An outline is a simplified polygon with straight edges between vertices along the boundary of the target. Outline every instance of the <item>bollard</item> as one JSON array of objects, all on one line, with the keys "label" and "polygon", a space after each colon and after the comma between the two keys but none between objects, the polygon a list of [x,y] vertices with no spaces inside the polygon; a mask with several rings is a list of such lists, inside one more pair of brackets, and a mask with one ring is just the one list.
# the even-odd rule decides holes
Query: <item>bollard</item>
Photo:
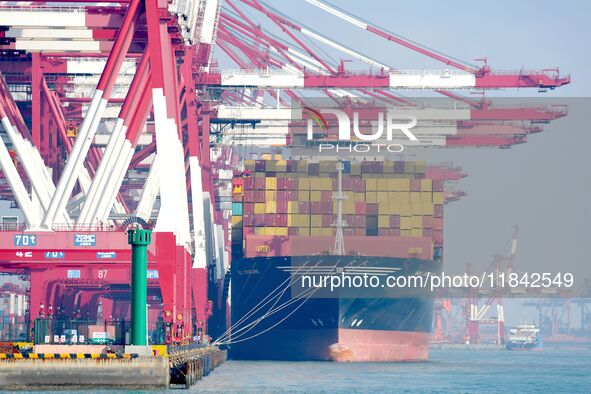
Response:
[{"label": "bollard", "polygon": [[147,263],[148,257],[147,252],[147,248],[151,241],[151,230],[146,230],[139,228],[133,228],[128,231],[128,242],[132,247],[132,264],[131,287],[131,336],[130,341],[132,345],[141,346],[147,346],[147,331],[146,333],[147,319],[146,307],[147,301]]}]

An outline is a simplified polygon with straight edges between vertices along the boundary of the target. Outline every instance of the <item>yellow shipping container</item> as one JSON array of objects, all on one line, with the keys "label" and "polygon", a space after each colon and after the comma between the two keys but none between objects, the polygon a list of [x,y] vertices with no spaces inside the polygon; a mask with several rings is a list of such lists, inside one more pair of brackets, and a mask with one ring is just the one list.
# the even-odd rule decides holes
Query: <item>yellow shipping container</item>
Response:
[{"label": "yellow shipping container", "polygon": [[254,203],[254,213],[257,214],[265,214],[266,209],[265,207],[265,203]]},{"label": "yellow shipping container", "polygon": [[442,192],[434,192],[433,195],[433,203],[436,204],[443,204],[444,202],[444,193]]},{"label": "yellow shipping container", "polygon": [[422,237],[423,235],[423,230],[421,229],[413,228],[411,231],[411,236],[416,237]]},{"label": "yellow shipping container", "polygon": [[255,167],[255,160],[245,160],[244,163],[245,170],[247,170],[254,171]]},{"label": "yellow shipping container", "polygon": [[423,217],[421,216],[412,216],[411,218],[412,228],[415,229],[422,229],[423,227]]},{"label": "yellow shipping container", "polygon": [[412,229],[412,217],[408,216],[402,216],[400,219],[400,226],[401,230],[408,230]]},{"label": "yellow shipping container", "polygon": [[410,229],[406,229],[402,230],[401,228],[400,235],[403,237],[408,237],[412,236],[412,230]]},{"label": "yellow shipping container", "polygon": [[333,228],[323,228],[322,231],[322,235],[325,236],[332,236],[333,234]]},{"label": "yellow shipping container", "polygon": [[239,228],[237,227],[242,227],[242,216],[232,216],[231,221],[232,228],[233,227]]},{"label": "yellow shipping container", "polygon": [[359,162],[352,162],[351,165],[351,175],[355,175],[357,176],[361,175],[361,163]]},{"label": "yellow shipping container", "polygon": [[323,229],[321,228],[311,228],[310,231],[310,235],[313,236],[321,236],[323,235],[322,232]]},{"label": "yellow shipping container", "polygon": [[266,190],[277,190],[277,178],[273,177],[267,177],[265,181],[266,186]]},{"label": "yellow shipping container", "polygon": [[315,228],[317,228],[322,227],[322,215],[310,215],[310,227]]},{"label": "yellow shipping container", "polygon": [[388,192],[384,191],[378,191],[377,194],[377,202],[380,203],[384,203],[388,201]]},{"label": "yellow shipping container", "polygon": [[265,204],[265,213],[268,214],[276,214],[277,212],[277,205],[276,201],[267,201]]},{"label": "yellow shipping container", "polygon": [[310,180],[310,190],[317,191],[322,190],[321,187],[321,179],[316,177],[312,177],[314,178],[309,178]]},{"label": "yellow shipping container", "polygon": [[377,203],[377,192],[373,191],[375,192],[367,192],[365,196],[365,199],[366,203],[371,203],[369,204]]},{"label": "yellow shipping container", "polygon": [[415,164],[414,172],[420,174],[424,174],[426,170],[426,162],[424,161],[416,161]]},{"label": "yellow shipping container", "polygon": [[399,214],[403,216],[410,216],[412,215],[411,210],[411,206],[409,202],[400,202],[399,207]]},{"label": "yellow shipping container", "polygon": [[273,235],[280,236],[287,236],[288,234],[288,228],[286,227],[275,227],[274,230],[275,230]]},{"label": "yellow shipping container", "polygon": [[415,170],[415,162],[413,161],[405,161],[404,164],[404,173],[407,174],[414,174]]},{"label": "yellow shipping container", "polygon": [[265,193],[265,201],[276,201],[276,191],[274,190],[266,190]]},{"label": "yellow shipping container", "polygon": [[300,177],[298,180],[298,189],[301,190],[310,190],[310,178],[306,177]]},{"label": "yellow shipping container", "polygon": [[428,191],[423,191],[420,193],[421,197],[421,201],[424,203],[431,203],[432,201],[432,192]]},{"label": "yellow shipping container", "polygon": [[391,205],[391,203],[387,202],[384,202],[378,203],[378,214],[381,215],[386,215],[390,214],[391,210],[392,210]]},{"label": "yellow shipping container", "polygon": [[411,215],[422,215],[423,213],[422,208],[422,204],[420,201],[418,202],[411,203]]},{"label": "yellow shipping container", "polygon": [[357,202],[364,202],[365,200],[365,194],[363,193],[354,193],[354,201]]},{"label": "yellow shipping container", "polygon": [[303,160],[298,160],[296,167],[298,173],[307,173],[308,171],[308,165],[307,161]]},{"label": "yellow shipping container", "polygon": [[267,153],[263,153],[261,156],[261,159],[264,160],[272,160],[272,154]]},{"label": "yellow shipping container", "polygon": [[390,216],[388,215],[379,215],[378,218],[378,227],[381,228],[390,228]]},{"label": "yellow shipping container", "polygon": [[410,190],[410,179],[406,178],[402,179],[399,179],[399,181],[400,191],[404,191],[409,192]]},{"label": "yellow shipping container", "polygon": [[311,190],[310,193],[310,201],[315,202],[317,202],[322,201],[321,192],[322,191],[316,190]]},{"label": "yellow shipping container", "polygon": [[331,190],[333,189],[332,184],[332,179],[330,178],[320,178],[321,184],[321,189],[319,190]]},{"label": "yellow shipping container", "polygon": [[310,191],[306,190],[302,190],[298,191],[298,201],[302,202],[306,202],[310,201]]},{"label": "yellow shipping container", "polygon": [[410,200],[411,204],[419,204],[421,201],[421,193],[419,192],[410,192]]},{"label": "yellow shipping container", "polygon": [[299,228],[298,229],[298,235],[301,236],[310,236],[310,228],[306,227],[301,227]]},{"label": "yellow shipping container", "polygon": [[299,211],[299,202],[297,201],[288,201],[288,213],[291,214],[297,214]]},{"label": "yellow shipping container", "polygon": [[409,203],[410,203],[410,192],[406,191],[404,191],[398,193],[399,201],[404,204]]},{"label": "yellow shipping container", "polygon": [[432,180],[430,179],[421,179],[421,191],[426,192],[431,192],[432,190]]},{"label": "yellow shipping container", "polygon": [[296,224],[298,227],[310,227],[310,215],[308,214],[299,214],[297,215]]},{"label": "yellow shipping container", "polygon": [[355,214],[355,202],[353,201],[344,201],[343,206],[343,214],[351,215]]},{"label": "yellow shipping container", "polygon": [[434,207],[433,203],[422,203],[422,211],[423,215],[434,215]]},{"label": "yellow shipping container", "polygon": [[267,235],[266,232],[266,228],[264,227],[255,227],[254,230],[254,234],[257,235]]},{"label": "yellow shipping container", "polygon": [[394,172],[394,162],[389,160],[383,162],[383,172],[386,174],[390,174]]},{"label": "yellow shipping container", "polygon": [[277,161],[276,170],[278,172],[286,172],[287,168],[287,161],[285,160],[279,160]]},{"label": "yellow shipping container", "polygon": [[273,160],[269,160],[264,164],[266,164],[265,166],[266,172],[276,172],[277,170],[277,161]]},{"label": "yellow shipping container", "polygon": [[377,179],[373,179],[369,178],[365,180],[366,187],[366,191],[376,191],[377,189]]}]

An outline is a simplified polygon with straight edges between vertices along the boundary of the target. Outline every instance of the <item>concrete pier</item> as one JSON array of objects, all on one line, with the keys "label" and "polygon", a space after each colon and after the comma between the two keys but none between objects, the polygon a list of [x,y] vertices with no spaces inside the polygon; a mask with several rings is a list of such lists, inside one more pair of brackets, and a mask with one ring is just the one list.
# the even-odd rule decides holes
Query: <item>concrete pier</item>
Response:
[{"label": "concrete pier", "polygon": [[189,345],[187,346],[171,346],[166,354],[159,356],[141,356],[125,354],[118,356],[114,354],[77,354],[73,353],[51,354],[4,354],[4,358],[0,357],[0,390],[20,390],[68,388],[87,388],[160,389],[169,388],[171,384],[189,387],[208,374],[227,359],[227,352],[214,347],[197,347]]},{"label": "concrete pier", "polygon": [[168,360],[162,357],[137,357],[139,358],[95,359],[9,359],[0,361],[0,388],[7,389],[19,390],[65,387],[79,388],[98,387],[137,388],[169,388],[170,372]]}]

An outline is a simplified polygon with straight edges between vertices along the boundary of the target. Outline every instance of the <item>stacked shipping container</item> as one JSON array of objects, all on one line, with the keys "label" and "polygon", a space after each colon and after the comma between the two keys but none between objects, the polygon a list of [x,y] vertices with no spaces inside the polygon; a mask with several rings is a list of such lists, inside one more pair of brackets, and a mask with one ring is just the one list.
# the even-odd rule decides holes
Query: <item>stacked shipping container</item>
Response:
[{"label": "stacked shipping container", "polygon": [[[241,248],[245,237],[249,235],[275,237],[296,237],[300,236],[323,237],[334,236],[335,230],[333,225],[337,207],[332,195],[337,189],[336,161],[276,160],[245,160],[245,173],[236,179],[233,197],[232,238],[234,247]],[[344,162],[343,189],[346,198],[343,204],[343,215],[347,226],[344,231],[345,236],[390,237],[404,238],[419,237],[429,237],[437,247],[442,244],[443,212],[443,181],[425,178],[425,163],[420,161],[367,161],[363,162]]]}]

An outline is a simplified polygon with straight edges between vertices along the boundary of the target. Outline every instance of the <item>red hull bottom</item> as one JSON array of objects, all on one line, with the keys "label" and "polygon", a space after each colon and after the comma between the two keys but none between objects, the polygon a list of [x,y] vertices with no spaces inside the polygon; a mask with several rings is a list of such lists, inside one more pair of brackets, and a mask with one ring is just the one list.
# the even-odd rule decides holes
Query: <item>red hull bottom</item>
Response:
[{"label": "red hull bottom", "polygon": [[407,362],[426,361],[428,358],[430,334],[421,332],[386,331],[380,330],[370,330],[344,329],[340,328],[338,331],[338,342],[329,346],[327,350],[327,359],[331,361],[340,362]]}]

